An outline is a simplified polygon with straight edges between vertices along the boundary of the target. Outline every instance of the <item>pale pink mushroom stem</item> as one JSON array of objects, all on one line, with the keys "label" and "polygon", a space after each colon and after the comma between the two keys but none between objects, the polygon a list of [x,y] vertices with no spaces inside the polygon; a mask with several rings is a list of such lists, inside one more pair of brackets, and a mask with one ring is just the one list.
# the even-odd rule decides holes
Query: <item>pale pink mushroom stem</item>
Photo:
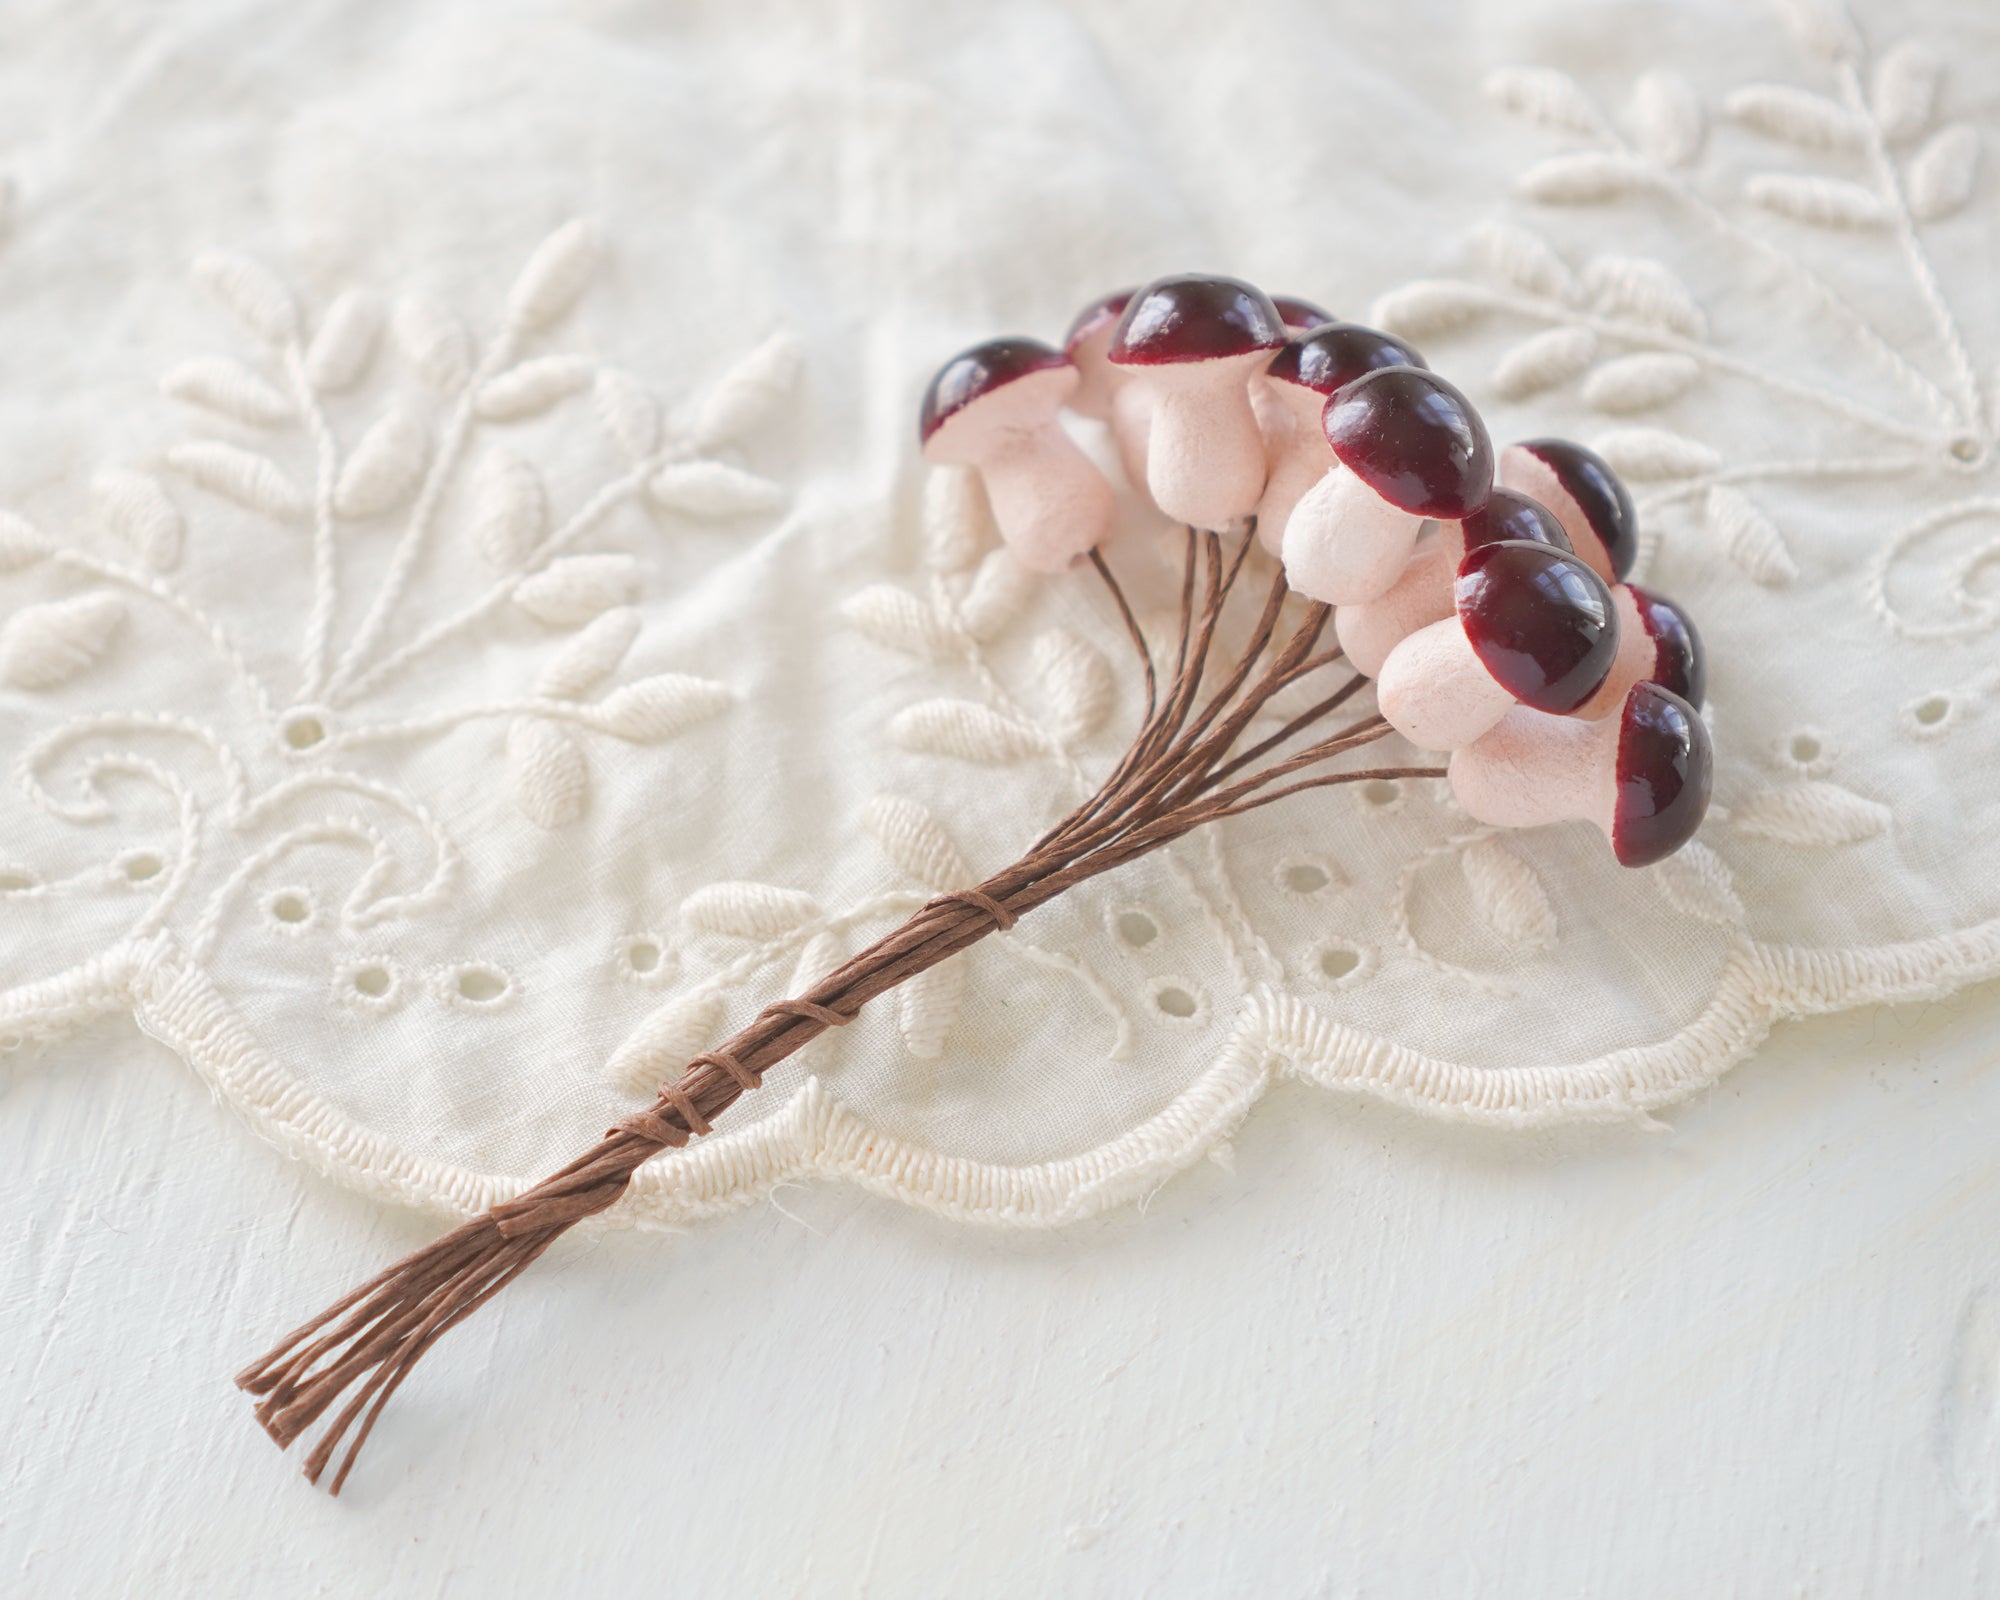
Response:
[{"label": "pale pink mushroom stem", "polygon": [[1387,592],[1402,572],[1426,519],[1390,504],[1352,470],[1336,463],[1296,502],[1283,530],[1281,550],[1289,583],[1311,598],[1342,607],[1371,600]]},{"label": "pale pink mushroom stem", "polygon": [[1517,701],[1497,682],[1475,652],[1456,614],[1419,628],[1397,644],[1382,665],[1377,685],[1378,705],[1384,717],[1418,748],[1439,751],[1457,750],[1486,734]]},{"label": "pale pink mushroom stem", "polygon": [[1617,799],[1617,756],[1622,719],[1608,716],[1592,721],[1514,706],[1478,741],[1454,750],[1448,764],[1449,781],[1459,806],[1476,820],[1492,826],[1518,828],[1568,820],[1588,820],[1611,834]]},{"label": "pale pink mushroom stem", "polygon": [[1154,501],[1174,521],[1205,530],[1226,531],[1239,527],[1256,508],[1266,485],[1265,451],[1247,393],[1250,380],[1268,359],[1267,350],[1185,364],[1144,367],[1142,379],[1128,381],[1115,403],[1123,406],[1125,391],[1145,389],[1150,404],[1145,451],[1145,482]]},{"label": "pale pink mushroom stem", "polygon": [[1626,584],[1613,584],[1611,590],[1620,625],[1618,651],[1605,682],[1573,715],[1585,719],[1602,719],[1621,708],[1630,689],[1655,671],[1658,659],[1657,645],[1647,627],[1634,591]]},{"label": "pale pink mushroom stem", "polygon": [[1114,493],[1104,476],[1060,426],[1052,422],[1041,428],[996,435],[979,468],[996,521],[1015,557],[1032,570],[1051,574],[1065,570],[1095,547],[1117,515]]},{"label": "pale pink mushroom stem", "polygon": [[1453,579],[1462,556],[1463,541],[1456,524],[1445,524],[1433,535],[1420,539],[1394,585],[1372,600],[1339,607],[1335,614],[1336,638],[1349,664],[1365,677],[1378,677],[1390,653],[1412,632],[1454,615]]},{"label": "pale pink mushroom stem", "polygon": [[1259,542],[1273,555],[1281,552],[1283,530],[1298,502],[1336,462],[1319,422],[1325,397],[1316,390],[1295,383],[1265,379],[1252,387],[1253,405],[1264,441],[1269,475],[1257,509]]}]

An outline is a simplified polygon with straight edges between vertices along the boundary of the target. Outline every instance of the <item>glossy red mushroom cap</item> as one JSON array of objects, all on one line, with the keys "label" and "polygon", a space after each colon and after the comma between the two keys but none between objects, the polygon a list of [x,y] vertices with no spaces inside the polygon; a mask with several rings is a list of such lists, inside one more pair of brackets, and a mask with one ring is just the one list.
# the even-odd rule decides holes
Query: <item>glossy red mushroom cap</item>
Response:
[{"label": "glossy red mushroom cap", "polygon": [[1271,301],[1285,326],[1293,330],[1308,330],[1334,321],[1333,316],[1318,304],[1298,297],[1278,296]]},{"label": "glossy red mushroom cap", "polygon": [[927,444],[935,433],[957,413],[1011,382],[1033,373],[1071,366],[1068,356],[1041,341],[1022,337],[1007,337],[976,345],[951,358],[934,376],[923,397],[919,420],[920,443]]},{"label": "glossy red mushroom cap", "polygon": [[1425,361],[1415,349],[1390,335],[1356,324],[1330,323],[1296,335],[1272,358],[1267,375],[1328,396],[1369,372],[1387,366],[1425,367]]},{"label": "glossy red mushroom cap", "polygon": [[1580,558],[1544,543],[1508,542],[1474,548],[1461,562],[1454,586],[1454,601],[1466,638],[1490,676],[1518,702],[1544,712],[1566,714],[1579,708],[1603,683],[1616,659],[1619,635],[1617,613],[1609,588]]},{"label": "glossy red mushroom cap", "polygon": [[1079,345],[1093,334],[1116,321],[1120,317],[1136,291],[1128,288],[1101,297],[1086,305],[1073,319],[1064,337],[1063,352],[1073,355]]},{"label": "glossy red mushroom cap", "polygon": [[1713,774],[1712,744],[1705,724],[1688,701],[1656,683],[1641,681],[1628,694],[1622,712],[1616,763],[1616,795],[1611,833],[1614,854],[1625,867],[1645,866],[1674,853],[1695,834],[1708,808]]},{"label": "glossy red mushroom cap", "polygon": [[1698,632],[1688,613],[1672,600],[1637,585],[1628,585],[1639,615],[1656,649],[1656,665],[1649,678],[1699,709],[1705,698],[1705,652]]},{"label": "glossy red mushroom cap", "polygon": [[1509,447],[1537,457],[1571,498],[1602,547],[1615,578],[1622,580],[1632,569],[1638,550],[1638,519],[1630,494],[1610,466],[1600,456],[1579,444],[1553,437],[1519,442]]},{"label": "glossy red mushroom cap", "polygon": [[1418,516],[1462,521],[1485,501],[1493,485],[1494,458],[1488,435],[1469,400],[1454,386],[1424,368],[1388,365],[1366,374],[1333,393],[1321,418],[1334,455],[1391,506]]},{"label": "glossy red mushroom cap", "polygon": [[1179,276],[1160,279],[1138,291],[1123,312],[1107,358],[1116,365],[1162,365],[1218,359],[1278,348],[1288,336],[1280,315],[1267,296],[1248,283],[1227,277]]},{"label": "glossy red mushroom cap", "polygon": [[1464,548],[1468,551],[1488,544],[1523,541],[1549,545],[1565,553],[1572,552],[1569,538],[1554,514],[1527,496],[1507,489],[1494,488],[1483,505],[1460,522]]}]

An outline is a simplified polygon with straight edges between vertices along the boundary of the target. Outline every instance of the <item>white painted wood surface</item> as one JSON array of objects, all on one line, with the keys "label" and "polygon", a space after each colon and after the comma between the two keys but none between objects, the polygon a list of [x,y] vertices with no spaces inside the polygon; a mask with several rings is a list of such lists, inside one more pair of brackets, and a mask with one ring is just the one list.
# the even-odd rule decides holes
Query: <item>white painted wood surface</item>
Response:
[{"label": "white painted wood surface", "polygon": [[1246,1128],[1233,1157],[1165,1187],[1147,1210],[1046,1237],[993,1236],[951,1228],[845,1190],[811,1187],[681,1239],[615,1238],[567,1247],[442,1350],[393,1408],[340,1502],[309,1490],[254,1426],[228,1374],[292,1322],[434,1229],[332,1189],[245,1136],[173,1059],[121,1027],[6,1062],[0,1080],[0,1427],[0,1592],[9,1595],[785,1595],[1965,1597],[1994,1593],[2000,1493],[2000,992],[1989,986],[1950,1003],[1795,1024],[1663,1135],[1624,1131],[1495,1136],[1289,1086]]}]

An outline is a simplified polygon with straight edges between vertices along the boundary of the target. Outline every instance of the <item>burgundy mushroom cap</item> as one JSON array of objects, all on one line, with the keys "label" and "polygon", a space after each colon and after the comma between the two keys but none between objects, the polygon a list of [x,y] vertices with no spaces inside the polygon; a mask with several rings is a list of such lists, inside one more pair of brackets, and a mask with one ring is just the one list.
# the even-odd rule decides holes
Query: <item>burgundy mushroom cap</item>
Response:
[{"label": "burgundy mushroom cap", "polygon": [[1330,323],[1296,335],[1272,358],[1267,370],[1269,376],[1328,396],[1369,372],[1385,366],[1425,367],[1425,361],[1414,348],[1390,335],[1357,324]]},{"label": "burgundy mushroom cap", "polygon": [[1613,579],[1624,579],[1638,555],[1638,520],[1631,496],[1610,466],[1600,456],[1579,444],[1554,437],[1517,442],[1506,449],[1501,481],[1538,496],[1570,524],[1572,515],[1601,546]]},{"label": "burgundy mushroom cap", "polygon": [[1278,296],[1273,298],[1272,303],[1286,327],[1295,330],[1306,330],[1335,321],[1330,313],[1314,302],[1297,297]]},{"label": "burgundy mushroom cap", "polygon": [[1136,292],[1122,314],[1108,356],[1113,365],[1164,365],[1233,357],[1276,348],[1288,338],[1280,315],[1267,296],[1253,286],[1233,278],[1186,275],[1159,279]]},{"label": "burgundy mushroom cap", "polygon": [[1086,305],[1073,319],[1064,337],[1063,352],[1073,355],[1080,344],[1096,332],[1113,324],[1120,317],[1136,291],[1128,288],[1102,296]]},{"label": "burgundy mushroom cap", "polygon": [[1708,807],[1713,771],[1712,746],[1706,726],[1693,707],[1680,696],[1656,683],[1641,681],[1628,693],[1622,712],[1616,763],[1616,795],[1610,832],[1615,856],[1625,867],[1645,866],[1675,852],[1694,835]]},{"label": "burgundy mushroom cap", "polygon": [[1705,698],[1705,653],[1699,634],[1691,618],[1678,604],[1663,596],[1634,584],[1628,586],[1642,622],[1655,647],[1656,663],[1648,677],[1699,710]]},{"label": "burgundy mushroom cap", "polygon": [[1525,541],[1550,545],[1563,552],[1571,552],[1571,544],[1558,519],[1539,503],[1515,491],[1495,488],[1486,502],[1460,522],[1464,548],[1468,551],[1487,544]]},{"label": "burgundy mushroom cap", "polygon": [[937,431],[961,411],[1016,382],[1037,373],[1066,368],[1073,375],[1075,370],[1067,355],[1040,341],[1023,337],[1005,337],[978,344],[951,358],[935,375],[924,395],[919,416],[920,443],[928,444]]},{"label": "burgundy mushroom cap", "polygon": [[1387,503],[1415,516],[1462,520],[1482,504],[1492,489],[1494,462],[1488,434],[1468,399],[1449,382],[1421,367],[1385,366],[1359,377],[1332,395],[1323,412],[1323,426],[1334,455]]},{"label": "burgundy mushroom cap", "polygon": [[1578,708],[1602,685],[1616,658],[1619,635],[1614,600],[1602,579],[1575,555],[1538,542],[1507,542],[1474,548],[1461,562],[1454,586],[1454,601],[1467,642],[1490,676],[1516,700],[1539,711],[1566,714]]}]

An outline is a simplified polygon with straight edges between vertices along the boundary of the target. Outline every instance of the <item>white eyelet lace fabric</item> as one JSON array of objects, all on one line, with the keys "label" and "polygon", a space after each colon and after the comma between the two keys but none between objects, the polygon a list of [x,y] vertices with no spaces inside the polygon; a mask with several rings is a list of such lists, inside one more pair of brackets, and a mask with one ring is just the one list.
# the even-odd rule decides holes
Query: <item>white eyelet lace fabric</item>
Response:
[{"label": "white eyelet lace fabric", "polygon": [[[1049,1226],[1136,1198],[1223,1143],[1280,1075],[1488,1123],[1645,1116],[1715,1081],[1785,1016],[1944,993],[2000,970],[2000,516],[1991,129],[1976,67],[2000,50],[1984,8],[1935,6],[1921,19],[1791,0],[1775,15],[1699,8],[1665,45],[1513,11],[1449,61],[1402,62],[1289,7],[1252,8],[1300,51],[1261,63],[1262,85],[1178,75],[1108,3],[945,26],[920,5],[864,7],[852,29],[747,37],[750,21],[479,24],[409,7],[359,77],[301,50],[270,66],[244,122],[213,106],[17,143],[0,282],[5,515],[0,522],[2,1036],[49,1042],[101,1013],[128,1011],[264,1135],[351,1187],[449,1214],[489,1205],[565,1159],[696,1052],[944,890],[1001,866],[1114,761],[1138,709],[1137,672],[1094,584],[1030,578],[994,547],[965,482],[918,472],[910,422],[920,383],[958,345],[1003,329],[1051,333],[1092,293],[1158,272],[1209,264],[1404,332],[1483,406],[1497,437],[1566,432],[1593,442],[1635,483],[1647,528],[1642,578],[1689,604],[1710,644],[1718,803],[1697,844],[1666,865],[1628,873],[1582,828],[1503,835],[1469,825],[1434,783],[1306,795],[1083,888],[913,983],[774,1072],[713,1138],[649,1162],[615,1219],[670,1227],[824,1174],[969,1222]],[[488,142],[428,138],[433,118],[488,82],[515,83],[536,117],[494,114]],[[1171,94],[1236,130],[1224,149],[1152,141],[1149,108]],[[1135,516],[1113,554],[1160,605],[1171,539]],[[11,61],[16,104],[74,109],[75,84]],[[171,41],[191,59],[227,24],[183,19]],[[1364,126],[1406,130],[1362,160],[1340,145]]]}]

